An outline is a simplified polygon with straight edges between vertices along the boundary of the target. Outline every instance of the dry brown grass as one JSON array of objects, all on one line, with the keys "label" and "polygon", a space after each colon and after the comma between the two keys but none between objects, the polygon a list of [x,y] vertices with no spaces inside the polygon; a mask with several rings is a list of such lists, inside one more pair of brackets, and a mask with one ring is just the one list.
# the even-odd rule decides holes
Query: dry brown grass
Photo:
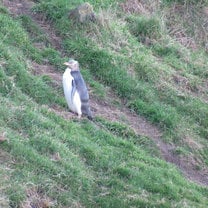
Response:
[{"label": "dry brown grass", "polygon": [[157,11],[161,3],[159,0],[127,0],[119,5],[121,6],[121,7],[124,12],[128,14],[137,14],[150,15]]},{"label": "dry brown grass", "polygon": [[0,133],[0,142],[2,142],[6,141],[6,137],[5,136],[6,132],[2,132],[4,133]]},{"label": "dry brown grass", "polygon": [[143,0],[127,0],[119,5],[126,14],[135,14],[147,16],[151,16],[155,14],[160,15],[160,19],[165,22],[167,29],[167,33],[172,37],[178,42],[184,46],[193,50],[197,50],[200,45],[208,52],[208,7],[203,3],[192,4],[188,3],[173,3],[171,6],[167,7],[165,12],[161,15],[161,1]]},{"label": "dry brown grass", "polygon": [[166,16],[166,18],[168,31],[171,36],[177,41],[187,48],[190,48],[194,50],[198,48],[199,46],[203,46],[205,49],[208,39],[208,11],[207,7],[203,7],[203,5],[181,4],[176,3],[167,9],[165,16]]},{"label": "dry brown grass", "polygon": [[[0,147],[0,208],[8,208],[9,206],[9,199],[7,195],[6,196],[6,192],[8,188],[8,182],[10,179],[10,174],[12,170],[11,165],[14,161],[12,159],[11,155],[2,149]],[[3,141],[6,141],[6,137],[5,133],[2,133],[0,137]]]},{"label": "dry brown grass", "polygon": [[126,0],[125,2],[120,4],[121,7],[124,12],[128,14],[149,14],[149,11],[147,7],[139,0]]},{"label": "dry brown grass", "polygon": [[39,188],[33,187],[34,188],[29,188],[26,192],[26,196],[27,196],[26,200],[22,203],[20,207],[23,208],[45,208],[54,207],[55,203],[54,201],[53,201],[42,192]]}]

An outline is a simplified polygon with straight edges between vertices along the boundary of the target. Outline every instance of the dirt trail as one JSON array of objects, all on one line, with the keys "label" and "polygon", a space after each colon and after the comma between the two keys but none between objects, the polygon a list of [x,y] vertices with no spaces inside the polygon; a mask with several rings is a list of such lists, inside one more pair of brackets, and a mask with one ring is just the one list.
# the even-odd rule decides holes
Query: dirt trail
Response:
[{"label": "dirt trail", "polygon": [[[200,164],[194,157],[186,158],[182,158],[178,155],[174,154],[176,146],[172,144],[168,144],[162,141],[162,132],[155,126],[150,123],[144,118],[135,114],[123,105],[118,108],[112,105],[111,102],[101,102],[92,95],[91,96],[90,103],[93,113],[97,115],[109,120],[124,123],[130,126],[137,134],[146,136],[152,139],[158,147],[161,153],[161,156],[168,162],[175,164],[183,173],[188,179],[204,186],[208,186],[208,170],[204,169],[200,170],[200,171],[196,169],[196,164]],[[15,0],[11,1],[7,0],[3,0],[3,3],[14,17],[21,15],[26,15],[30,16],[33,20],[44,32],[47,36],[52,46],[53,47],[58,50],[64,55],[61,46],[61,38],[57,36],[53,28],[40,16],[31,12],[31,8],[36,4],[31,1],[23,0]],[[62,74],[54,69],[53,66],[47,65],[40,65],[34,62],[32,65],[34,73],[38,75],[44,74],[49,76],[55,81],[58,86],[60,86],[62,82]],[[62,116],[66,119],[70,119],[76,116],[75,115],[57,106],[53,106],[50,110]],[[120,103],[122,103],[113,93],[109,93],[108,98],[110,100],[116,100]]]}]

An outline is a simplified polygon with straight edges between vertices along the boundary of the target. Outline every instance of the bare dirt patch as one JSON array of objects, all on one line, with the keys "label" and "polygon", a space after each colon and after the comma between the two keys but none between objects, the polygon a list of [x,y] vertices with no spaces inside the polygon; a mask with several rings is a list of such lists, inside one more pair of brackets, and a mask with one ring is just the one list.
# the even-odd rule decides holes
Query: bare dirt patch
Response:
[{"label": "bare dirt patch", "polygon": [[[208,185],[208,172],[206,168],[201,168],[200,171],[197,167],[201,163],[192,157],[181,157],[175,153],[176,146],[172,144],[168,144],[162,141],[162,133],[157,127],[153,125],[149,122],[143,117],[136,115],[123,105],[120,107],[115,107],[111,102],[101,101],[96,98],[93,94],[91,97],[90,103],[92,110],[96,116],[100,116],[104,118],[112,121],[124,123],[130,126],[137,134],[146,136],[150,138],[155,142],[159,149],[163,158],[168,162],[175,164],[183,173],[187,178],[199,184],[204,185]],[[52,46],[56,49],[63,53],[61,47],[61,39],[50,26],[42,17],[32,13],[31,8],[34,4],[33,2],[24,0],[15,0],[11,1],[7,0],[3,0],[3,4],[7,7],[13,16],[24,15],[22,14],[29,15],[33,20],[48,36]],[[32,63],[33,72],[37,75],[47,75],[57,82],[57,85],[61,86],[62,74],[56,71],[53,66],[47,65],[40,65],[36,63]],[[71,113],[66,110],[54,105],[49,110],[54,112],[66,119],[71,119],[77,117]],[[41,198],[40,201],[48,200],[37,196],[38,192],[31,191],[32,193],[29,192],[28,197],[28,202],[35,200],[37,198]],[[122,101],[117,98],[113,93],[109,93],[108,97],[108,101],[111,100],[112,101],[116,99],[120,103],[122,104]],[[124,4],[123,8],[128,10],[131,12],[132,8],[126,7],[130,5]],[[135,9],[139,10],[137,11],[143,10],[142,6]],[[26,201],[23,207],[27,207],[27,203]],[[132,5],[139,1],[133,1]]]},{"label": "bare dirt patch", "polygon": [[54,67],[48,64],[48,65],[39,64],[35,62],[32,62],[32,70],[33,74],[38,75],[44,75],[48,76],[53,80],[57,82],[57,85],[61,85],[59,84],[62,83],[62,74],[54,69]]}]

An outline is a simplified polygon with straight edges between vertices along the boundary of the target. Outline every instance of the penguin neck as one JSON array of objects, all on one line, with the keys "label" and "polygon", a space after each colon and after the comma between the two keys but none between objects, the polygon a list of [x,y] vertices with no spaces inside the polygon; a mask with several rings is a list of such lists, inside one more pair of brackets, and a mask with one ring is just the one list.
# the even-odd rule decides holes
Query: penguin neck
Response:
[{"label": "penguin neck", "polygon": [[78,70],[80,69],[71,69],[71,72],[75,72],[75,73],[80,71]]},{"label": "penguin neck", "polygon": [[71,75],[71,70],[68,66],[65,70],[65,73],[63,74],[67,75]]},{"label": "penguin neck", "polygon": [[78,70],[71,70],[71,72],[70,72],[73,77],[81,76],[80,73],[80,71]]}]

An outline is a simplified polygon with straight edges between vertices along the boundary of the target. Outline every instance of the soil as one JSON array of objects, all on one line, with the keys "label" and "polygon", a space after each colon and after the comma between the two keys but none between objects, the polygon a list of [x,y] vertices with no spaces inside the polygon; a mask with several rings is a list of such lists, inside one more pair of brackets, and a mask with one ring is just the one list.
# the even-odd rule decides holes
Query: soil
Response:
[{"label": "soil", "polygon": [[[104,118],[112,121],[124,123],[130,126],[137,134],[146,136],[150,138],[154,141],[161,153],[162,158],[171,163],[175,164],[181,171],[189,180],[197,183],[204,186],[208,186],[208,170],[205,168],[198,169],[202,163],[193,156],[185,157],[175,154],[176,146],[175,144],[171,144],[165,143],[162,139],[162,131],[158,127],[153,125],[144,118],[132,112],[123,104],[122,100],[118,99],[113,92],[108,92],[108,99],[105,101],[101,101],[97,99],[95,95],[91,94],[90,101],[90,105],[93,112],[96,116],[100,116]],[[61,52],[64,57],[65,55],[62,50],[61,43],[61,37],[58,36],[55,31],[45,19],[41,16],[32,12],[31,9],[35,4],[34,2],[25,0],[2,0],[5,7],[7,7],[12,16],[16,17],[20,15],[26,15],[30,16],[33,20],[47,35],[52,47]],[[37,75],[47,75],[52,78],[59,87],[62,85],[62,74],[56,71],[54,67],[50,65],[41,65],[36,63],[32,63],[33,73]],[[50,106],[50,110],[67,119],[71,119],[77,116],[58,106],[52,105],[54,106]],[[117,107],[111,103],[116,100],[122,105]]]}]

